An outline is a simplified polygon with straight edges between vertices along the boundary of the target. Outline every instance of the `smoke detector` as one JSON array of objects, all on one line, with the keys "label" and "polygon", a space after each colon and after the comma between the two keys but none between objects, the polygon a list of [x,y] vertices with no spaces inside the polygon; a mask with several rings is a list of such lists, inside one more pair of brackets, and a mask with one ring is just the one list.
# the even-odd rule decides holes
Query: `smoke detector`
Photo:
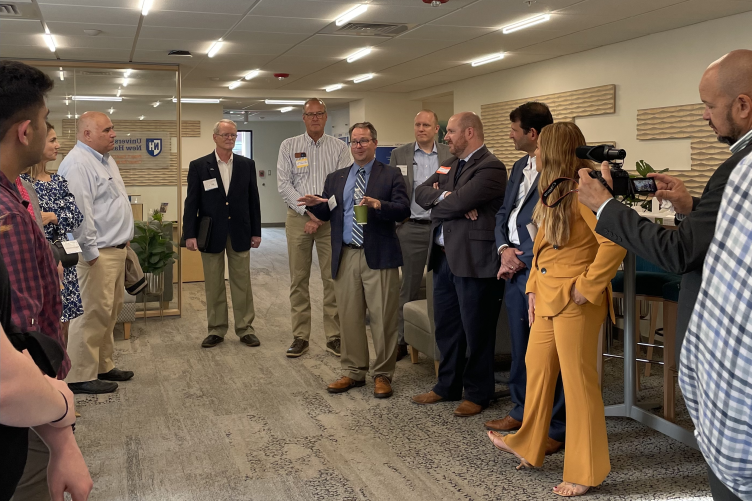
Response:
[{"label": "smoke detector", "polygon": [[289,75],[288,73],[287,73],[274,73],[274,77],[281,81],[290,76]]}]

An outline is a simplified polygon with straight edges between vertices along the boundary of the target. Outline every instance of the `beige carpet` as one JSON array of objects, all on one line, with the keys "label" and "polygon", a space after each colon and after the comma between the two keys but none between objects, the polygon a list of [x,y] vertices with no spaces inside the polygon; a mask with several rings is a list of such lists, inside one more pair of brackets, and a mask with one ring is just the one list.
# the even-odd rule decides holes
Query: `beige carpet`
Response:
[{"label": "beige carpet", "polygon": [[[139,500],[519,500],[560,499],[549,490],[560,481],[564,454],[550,456],[540,470],[516,472],[514,459],[493,449],[481,426],[485,420],[503,416],[510,407],[509,399],[497,402],[479,416],[463,419],[452,416],[453,402],[427,407],[413,405],[409,396],[430,389],[434,380],[433,363],[425,359],[413,366],[407,358],[398,363],[392,399],[378,400],[372,397],[372,384],[340,395],[328,395],[324,386],[339,376],[339,359],[325,352],[321,313],[321,282],[315,269],[311,283],[314,317],[311,352],[296,360],[283,356],[291,341],[288,293],[289,277],[284,229],[264,229],[261,249],[252,251],[252,276],[257,317],[254,325],[262,346],[247,348],[230,332],[222,346],[201,350],[200,342],[206,334],[203,284],[185,284],[182,318],[136,321],[130,341],[116,331],[117,366],[137,372],[134,380],[122,384],[116,394],[76,398],[82,416],[77,426],[78,440],[95,482],[92,501]],[[603,486],[587,499],[621,500],[664,499],[709,499],[704,462],[699,453],[629,420],[608,418],[612,471]],[[620,364],[610,361],[606,386],[606,403],[617,403],[621,389]],[[647,380],[641,398],[660,396],[660,377]]]}]

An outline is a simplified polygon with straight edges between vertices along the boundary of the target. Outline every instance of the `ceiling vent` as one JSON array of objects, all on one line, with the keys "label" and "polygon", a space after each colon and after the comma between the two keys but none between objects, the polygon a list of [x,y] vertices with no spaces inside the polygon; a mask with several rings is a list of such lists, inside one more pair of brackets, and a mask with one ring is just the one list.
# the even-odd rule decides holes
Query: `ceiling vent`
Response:
[{"label": "ceiling vent", "polygon": [[40,16],[36,8],[34,3],[20,3],[0,2],[0,18],[7,19],[32,19],[39,20]]},{"label": "ceiling vent", "polygon": [[192,57],[192,55],[190,51],[184,50],[171,50],[168,52],[168,56],[179,57]]},{"label": "ceiling vent", "polygon": [[348,23],[335,31],[335,34],[365,36],[370,36],[393,37],[402,34],[410,29],[409,25],[403,24],[373,23],[355,23]]}]

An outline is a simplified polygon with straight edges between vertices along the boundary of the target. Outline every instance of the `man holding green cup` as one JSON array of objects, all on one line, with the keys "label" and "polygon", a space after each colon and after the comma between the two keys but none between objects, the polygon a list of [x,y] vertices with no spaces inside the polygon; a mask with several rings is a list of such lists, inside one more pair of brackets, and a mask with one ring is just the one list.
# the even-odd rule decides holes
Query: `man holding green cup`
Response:
[{"label": "man holding green cup", "polygon": [[365,321],[366,307],[370,313],[370,325],[375,353],[375,361],[371,370],[374,381],[374,397],[386,398],[392,395],[391,383],[397,356],[399,290],[400,284],[398,268],[403,264],[401,251],[396,232],[396,223],[410,216],[410,202],[400,168],[387,166],[375,159],[378,132],[370,122],[355,123],[350,129],[351,151],[354,161],[353,165],[327,175],[322,196],[307,194],[297,201],[322,221],[331,221],[332,259],[332,271],[341,331],[341,364],[345,375],[327,387],[330,393],[343,393],[354,387],[364,386],[369,369],[369,352]]}]

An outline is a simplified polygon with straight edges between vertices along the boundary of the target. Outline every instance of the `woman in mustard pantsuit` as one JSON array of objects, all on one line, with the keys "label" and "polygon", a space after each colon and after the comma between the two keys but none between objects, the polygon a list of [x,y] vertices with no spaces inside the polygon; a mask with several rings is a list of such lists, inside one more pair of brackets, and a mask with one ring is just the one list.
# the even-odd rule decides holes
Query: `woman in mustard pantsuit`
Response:
[{"label": "woman in mustard pantsuit", "polygon": [[[544,200],[549,206],[539,201],[533,215],[533,221],[539,229],[534,244],[534,259],[527,287],[531,332],[526,356],[527,382],[523,424],[517,433],[504,436],[496,432],[488,432],[489,437],[497,448],[515,454],[521,461],[520,467],[540,467],[543,462],[556,382],[561,370],[566,404],[566,443],[563,482],[552,491],[566,497],[585,494],[591,486],[599,486],[610,472],[610,466],[604,409],[597,370],[598,335],[607,313],[613,318],[610,282],[626,254],[626,250],[595,233],[596,215],[578,201],[575,182],[564,180]],[[537,164],[540,171],[539,192],[543,194],[554,181],[561,178],[575,179],[580,168],[591,168],[590,162],[576,158],[575,148],[587,144],[579,128],[572,123],[560,122],[545,127],[541,132]]]}]

